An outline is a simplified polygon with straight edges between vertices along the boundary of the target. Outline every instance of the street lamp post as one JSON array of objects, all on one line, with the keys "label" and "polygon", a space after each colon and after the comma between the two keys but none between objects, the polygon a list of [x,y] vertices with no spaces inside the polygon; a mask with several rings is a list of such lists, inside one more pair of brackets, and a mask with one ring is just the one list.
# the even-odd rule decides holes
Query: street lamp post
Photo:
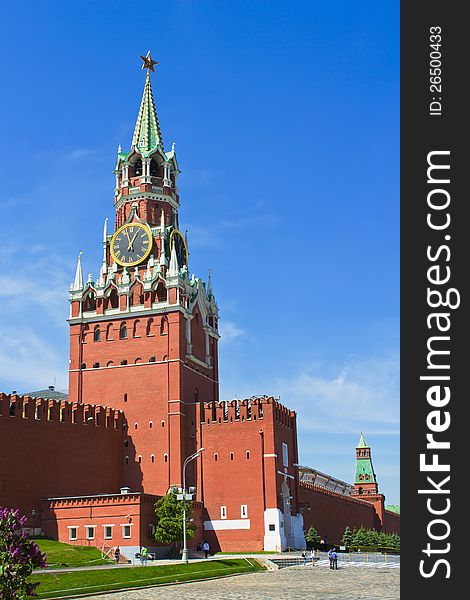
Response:
[{"label": "street lamp post", "polygon": [[185,459],[183,466],[183,542],[182,563],[188,563],[187,533],[186,522],[186,468],[187,464],[198,457],[205,448],[200,448],[197,452],[190,456]]}]

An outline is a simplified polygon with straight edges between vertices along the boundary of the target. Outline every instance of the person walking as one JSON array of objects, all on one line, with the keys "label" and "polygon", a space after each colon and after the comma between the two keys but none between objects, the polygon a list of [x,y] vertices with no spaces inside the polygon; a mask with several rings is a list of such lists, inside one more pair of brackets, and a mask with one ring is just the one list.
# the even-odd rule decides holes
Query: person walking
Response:
[{"label": "person walking", "polygon": [[307,553],[305,549],[303,550],[302,551],[301,556],[303,560],[303,565],[305,568],[307,561]]},{"label": "person walking", "polygon": [[148,549],[144,546],[142,546],[140,554],[141,558],[141,561],[142,565],[147,565],[148,555]]},{"label": "person walking", "polygon": [[202,544],[202,549],[204,553],[206,560],[208,557],[210,547],[207,541],[204,541],[203,546]]},{"label": "person walking", "polygon": [[120,549],[118,545],[115,549],[114,554],[114,556],[116,564],[120,563],[119,562],[120,556]]},{"label": "person walking", "polygon": [[331,548],[328,552],[329,564],[330,569],[333,569],[333,551]]},{"label": "person walking", "polygon": [[338,568],[337,564],[338,560],[337,551],[336,553],[336,548],[333,548],[332,551],[331,562],[332,560],[332,567],[330,567],[334,570],[337,570]]},{"label": "person walking", "polygon": [[312,566],[313,568],[315,565],[315,551],[312,547],[310,554],[310,558]]}]

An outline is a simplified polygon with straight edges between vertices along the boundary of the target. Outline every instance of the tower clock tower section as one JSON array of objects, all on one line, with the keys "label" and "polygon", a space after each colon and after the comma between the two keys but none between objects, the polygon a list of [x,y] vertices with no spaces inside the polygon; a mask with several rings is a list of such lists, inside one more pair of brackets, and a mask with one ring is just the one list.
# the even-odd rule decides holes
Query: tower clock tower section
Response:
[{"label": "tower clock tower section", "polygon": [[[218,400],[218,309],[210,280],[206,283],[189,272],[187,241],[180,231],[178,222],[179,198],[177,179],[179,172],[174,145],[169,152],[165,151],[151,85],[150,73],[156,63],[147,53],[143,66],[147,71],[143,94],[129,153],[119,147],[115,169],[114,207],[116,212],[114,233],[109,232],[106,220],[103,233],[103,256],[97,279],[83,277],[81,254],[78,259],[75,278],[70,287],[70,343],[69,400],[79,403],[95,403],[124,410],[126,418],[126,434],[122,453],[123,483],[133,490],[162,495],[172,486],[181,486],[183,461],[198,448],[196,440],[196,403]],[[197,478],[195,460],[187,471],[188,485],[195,485]]]},{"label": "tower clock tower section", "polygon": [[375,506],[375,528],[382,531],[384,523],[385,496],[378,491],[378,485],[375,472],[373,467],[371,455],[371,448],[366,442],[362,432],[356,449],[356,466],[353,496],[356,496],[362,500],[369,502]]}]

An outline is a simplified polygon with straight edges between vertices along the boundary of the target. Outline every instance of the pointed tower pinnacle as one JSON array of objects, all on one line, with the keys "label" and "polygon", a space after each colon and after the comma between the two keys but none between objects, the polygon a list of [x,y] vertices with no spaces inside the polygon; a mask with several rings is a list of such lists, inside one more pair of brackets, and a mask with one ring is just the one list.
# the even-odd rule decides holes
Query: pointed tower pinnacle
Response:
[{"label": "pointed tower pinnacle", "polygon": [[158,63],[150,58],[150,50],[146,57],[141,57],[145,63],[141,67],[147,69],[147,75],[140,107],[133,136],[132,145],[134,147],[143,154],[147,154],[158,147],[163,148],[163,141],[154,101],[150,78],[150,70],[154,71],[153,66]]},{"label": "pointed tower pinnacle", "polygon": [[72,288],[72,290],[77,291],[79,291],[83,289],[83,275],[81,262],[81,258],[82,252],[80,252],[78,256],[76,271],[74,282]]},{"label": "pointed tower pinnacle", "polygon": [[169,276],[178,276],[179,274],[179,266],[176,251],[176,244],[173,244],[172,250],[171,251],[171,255],[169,268],[168,273]]},{"label": "pointed tower pinnacle", "polygon": [[357,446],[355,447],[358,448],[364,448],[368,447],[362,432],[361,430],[360,438]]}]

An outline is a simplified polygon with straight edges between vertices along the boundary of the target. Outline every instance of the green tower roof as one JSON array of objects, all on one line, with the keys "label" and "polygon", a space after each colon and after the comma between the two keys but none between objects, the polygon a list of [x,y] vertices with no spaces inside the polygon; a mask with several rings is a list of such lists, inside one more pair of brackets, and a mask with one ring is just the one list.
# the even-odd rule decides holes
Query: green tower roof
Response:
[{"label": "green tower roof", "polygon": [[[357,456],[356,461],[355,484],[376,483],[376,478],[371,459],[370,452],[367,452],[368,456]],[[355,449],[370,448],[367,444],[363,435],[361,431],[360,439]]]},{"label": "green tower roof", "polygon": [[132,146],[136,148],[143,156],[147,156],[159,147],[163,150],[163,141],[154,101],[152,89],[150,81],[150,72],[148,69],[142,98],[132,141]]}]

